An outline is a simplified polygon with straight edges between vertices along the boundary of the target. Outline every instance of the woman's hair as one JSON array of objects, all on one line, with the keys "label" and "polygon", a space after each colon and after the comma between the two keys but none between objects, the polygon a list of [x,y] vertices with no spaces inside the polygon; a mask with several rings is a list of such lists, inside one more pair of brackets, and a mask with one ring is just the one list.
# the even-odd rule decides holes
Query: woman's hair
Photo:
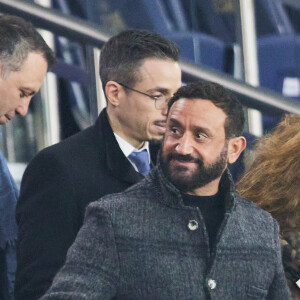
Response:
[{"label": "woman's hair", "polygon": [[267,135],[260,140],[256,149],[255,160],[249,171],[243,175],[237,186],[239,194],[253,201],[266,211],[270,212],[275,219],[279,222],[282,233],[300,228],[300,115],[289,114],[282,120],[271,134]]}]

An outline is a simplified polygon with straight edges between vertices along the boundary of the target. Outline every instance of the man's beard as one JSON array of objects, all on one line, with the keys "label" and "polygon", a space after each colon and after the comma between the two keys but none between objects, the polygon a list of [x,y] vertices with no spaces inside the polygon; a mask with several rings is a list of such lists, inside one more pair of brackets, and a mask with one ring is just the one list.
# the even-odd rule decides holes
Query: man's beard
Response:
[{"label": "man's beard", "polygon": [[[190,155],[183,155],[175,153],[170,153],[166,155],[162,152],[162,148],[161,147],[160,159],[160,163],[162,170],[165,175],[172,183],[176,187],[183,192],[189,192],[197,188],[200,188],[208,184],[214,180],[222,176],[226,166],[227,154],[228,151],[226,142],[225,145],[216,161],[208,166],[204,166],[203,160],[199,158],[194,158]],[[185,174],[186,171],[190,172],[188,168],[184,166],[173,166],[169,163],[172,159],[187,162],[194,162],[196,165],[196,169],[191,173]]]}]

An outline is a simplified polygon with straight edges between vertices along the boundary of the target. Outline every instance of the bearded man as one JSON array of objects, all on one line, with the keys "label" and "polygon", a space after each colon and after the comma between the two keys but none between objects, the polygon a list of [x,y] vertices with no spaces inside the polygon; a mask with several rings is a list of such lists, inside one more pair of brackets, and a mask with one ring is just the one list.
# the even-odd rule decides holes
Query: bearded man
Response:
[{"label": "bearded man", "polygon": [[66,264],[55,277],[52,287],[42,299],[212,299],[290,299],[281,261],[278,224],[269,214],[236,193],[227,165],[236,161],[246,145],[245,138],[241,136],[244,124],[243,108],[236,98],[219,85],[207,82],[195,82],[179,89],[169,102],[166,130],[158,164],[143,181],[121,193],[107,196],[89,205],[83,226],[68,254]]}]

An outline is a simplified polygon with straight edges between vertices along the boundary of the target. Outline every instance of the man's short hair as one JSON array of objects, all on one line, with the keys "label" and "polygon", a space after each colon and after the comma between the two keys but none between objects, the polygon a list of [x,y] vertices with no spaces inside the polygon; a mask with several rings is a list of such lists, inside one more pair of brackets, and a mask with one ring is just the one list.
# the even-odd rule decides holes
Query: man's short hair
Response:
[{"label": "man's short hair", "polygon": [[223,110],[227,117],[224,124],[225,134],[226,138],[230,138],[238,136],[242,134],[244,128],[244,124],[245,120],[243,108],[236,96],[224,88],[220,85],[212,82],[201,81],[197,81],[181,87],[174,95],[170,100],[168,104],[168,111],[171,107],[177,100],[184,98],[191,99],[200,99],[212,101],[214,105]]},{"label": "man's short hair", "polygon": [[179,59],[179,49],[174,43],[156,33],[144,30],[131,29],[133,30],[125,30],[118,35],[111,38],[101,49],[100,64],[100,77],[104,88],[109,80],[110,80],[125,84],[129,86],[134,86],[138,79],[139,73],[139,68],[143,62],[144,59],[149,58],[156,58],[158,59],[178,61]]},{"label": "man's short hair", "polygon": [[19,17],[10,15],[0,15],[0,53],[1,75],[3,78],[7,77],[10,72],[15,72],[20,70],[29,53],[33,52],[41,54],[47,62],[49,69],[55,62],[55,58],[52,50],[48,46],[41,36],[37,31],[32,24]]}]

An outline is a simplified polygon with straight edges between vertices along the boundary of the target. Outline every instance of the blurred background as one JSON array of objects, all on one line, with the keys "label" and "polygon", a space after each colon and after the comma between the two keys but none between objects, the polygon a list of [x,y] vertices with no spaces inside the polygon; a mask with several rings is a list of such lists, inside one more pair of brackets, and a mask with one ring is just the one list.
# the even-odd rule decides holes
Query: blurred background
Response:
[{"label": "blurred background", "polygon": [[8,13],[20,16],[31,22],[40,29],[44,38],[53,49],[58,57],[58,64],[48,73],[40,92],[33,98],[28,115],[24,118],[18,117],[2,128],[0,147],[8,161],[9,167],[18,185],[26,166],[36,153],[45,147],[55,143],[93,124],[99,112],[106,105],[99,78],[99,57],[103,43],[110,37],[127,28],[145,28],[156,32],[174,41],[181,50],[181,66],[185,83],[200,79],[213,81],[221,84],[236,94],[244,105],[247,122],[245,133],[250,150],[256,139],[272,129],[286,112],[300,113],[300,0],[34,0],[21,1],[13,0],[0,0],[0,13]]}]

